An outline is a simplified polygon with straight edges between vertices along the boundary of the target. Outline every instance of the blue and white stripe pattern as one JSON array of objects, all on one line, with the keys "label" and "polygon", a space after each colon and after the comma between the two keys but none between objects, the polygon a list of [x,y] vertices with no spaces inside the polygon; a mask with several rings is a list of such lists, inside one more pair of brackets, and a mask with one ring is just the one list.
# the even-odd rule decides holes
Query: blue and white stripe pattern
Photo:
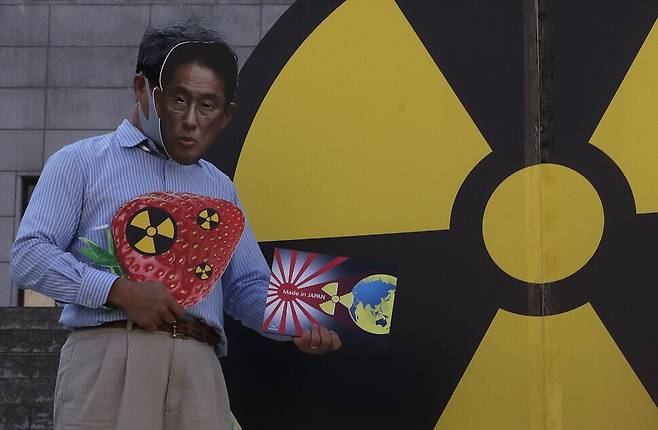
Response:
[{"label": "blue and white stripe pattern", "polygon": [[[148,192],[159,191],[188,192],[228,200],[240,206],[235,189],[229,178],[204,159],[187,167],[163,157],[156,151],[145,150],[145,136],[125,119],[117,130],[106,135],[86,139],[64,147],[48,160],[32,196],[11,251],[11,274],[19,286],[37,291],[66,304],[59,322],[68,327],[95,326],[107,321],[126,319],[127,315],[121,310],[104,308],[110,288],[116,277],[103,268],[94,266],[79,250],[84,246],[78,237],[87,237],[100,244],[105,245],[105,232],[97,226],[109,224],[115,212],[124,202]],[[218,352],[222,355],[226,353],[226,337],[223,330],[223,310],[241,321],[247,326],[260,331],[269,277],[269,269],[248,224],[229,265],[218,284],[205,299],[188,310],[188,314],[202,320],[219,331],[221,339]]]}]

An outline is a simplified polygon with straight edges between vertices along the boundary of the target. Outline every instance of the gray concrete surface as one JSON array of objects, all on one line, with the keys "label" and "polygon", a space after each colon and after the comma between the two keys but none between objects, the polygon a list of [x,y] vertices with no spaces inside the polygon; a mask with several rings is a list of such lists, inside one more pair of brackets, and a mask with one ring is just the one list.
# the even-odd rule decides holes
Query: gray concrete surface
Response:
[{"label": "gray concrete surface", "polygon": [[113,130],[130,111],[135,103],[131,88],[138,46],[144,30],[149,24],[159,26],[175,20],[190,18],[198,19],[219,30],[235,50],[242,66],[263,36],[294,0],[183,0],[176,2],[168,0],[54,0],[37,4],[27,0],[0,0],[0,139],[3,155],[0,159],[0,306],[16,305],[17,293],[8,276],[8,248],[14,237],[21,214],[21,185],[27,177],[38,174],[49,156],[62,147],[79,139]]}]

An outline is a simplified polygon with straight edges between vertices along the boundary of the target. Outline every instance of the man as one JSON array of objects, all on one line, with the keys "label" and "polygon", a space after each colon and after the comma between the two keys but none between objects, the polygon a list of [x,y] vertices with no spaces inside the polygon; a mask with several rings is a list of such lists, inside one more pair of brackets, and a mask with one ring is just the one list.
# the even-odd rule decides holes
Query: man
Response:
[{"label": "man", "polygon": [[[239,205],[237,194],[229,178],[201,158],[233,117],[237,70],[235,55],[216,34],[191,23],[147,31],[141,44],[134,86],[138,104],[130,122],[125,120],[115,132],[71,144],[54,154],[48,161],[33,194],[12,249],[11,274],[19,285],[45,294],[66,304],[59,322],[74,329],[61,352],[55,396],[55,429],[229,429],[230,413],[223,375],[215,353],[226,354],[226,336],[223,330],[224,310],[257,331],[261,322],[270,272],[248,225],[220,282],[204,300],[186,310],[176,303],[162,284],[155,282],[136,282],[121,278],[95,266],[80,252],[82,236],[102,244],[102,228],[125,201],[154,190],[188,192],[227,200]],[[316,327],[293,341],[302,352],[321,353],[340,348],[340,340],[335,333]],[[162,88],[157,88],[160,69],[169,51],[178,44],[191,41],[206,42],[208,47],[174,66]],[[184,337],[172,337],[173,322],[183,333]],[[155,109],[162,117],[162,141],[160,137]]]}]

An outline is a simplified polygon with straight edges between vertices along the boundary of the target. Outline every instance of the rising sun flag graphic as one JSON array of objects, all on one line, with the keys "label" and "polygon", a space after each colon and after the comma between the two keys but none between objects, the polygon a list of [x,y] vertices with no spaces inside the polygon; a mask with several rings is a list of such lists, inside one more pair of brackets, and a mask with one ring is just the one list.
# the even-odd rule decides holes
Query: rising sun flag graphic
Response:
[{"label": "rising sun flag graphic", "polygon": [[275,252],[275,268],[272,272],[265,313],[266,317],[263,326],[263,330],[271,329],[273,320],[277,321],[276,325],[278,333],[285,334],[287,321],[292,321],[295,335],[302,336],[302,325],[308,327],[309,323],[318,325],[323,318],[321,305],[337,293],[331,286],[331,281],[322,281],[323,276],[348,259],[344,257],[336,257],[319,267],[313,264],[318,254],[309,254],[302,260],[297,260],[298,253],[294,251],[290,252],[290,257],[282,260],[281,253],[277,248]]}]

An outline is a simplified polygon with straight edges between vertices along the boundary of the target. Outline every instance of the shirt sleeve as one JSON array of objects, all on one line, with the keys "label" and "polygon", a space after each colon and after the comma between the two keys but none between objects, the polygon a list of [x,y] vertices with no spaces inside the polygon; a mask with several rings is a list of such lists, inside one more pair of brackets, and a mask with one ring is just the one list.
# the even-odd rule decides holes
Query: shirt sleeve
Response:
[{"label": "shirt sleeve", "polygon": [[66,251],[75,238],[83,206],[85,183],[84,174],[73,147],[68,146],[54,154],[48,161],[34,190],[18,231],[16,239],[11,249],[10,275],[20,287],[30,289],[46,295],[60,302],[73,303],[90,308],[103,307],[107,300],[108,293],[117,276],[94,268],[77,260],[74,255]]},{"label": "shirt sleeve", "polygon": [[[245,218],[245,230],[229,264],[222,277],[222,283],[225,312],[242,322],[242,324],[256,331],[269,338],[276,340],[291,340],[290,336],[262,333],[261,329],[263,318],[270,275],[270,270],[261,251],[249,224]],[[242,208],[234,188],[233,190],[234,198],[232,202]]]}]

